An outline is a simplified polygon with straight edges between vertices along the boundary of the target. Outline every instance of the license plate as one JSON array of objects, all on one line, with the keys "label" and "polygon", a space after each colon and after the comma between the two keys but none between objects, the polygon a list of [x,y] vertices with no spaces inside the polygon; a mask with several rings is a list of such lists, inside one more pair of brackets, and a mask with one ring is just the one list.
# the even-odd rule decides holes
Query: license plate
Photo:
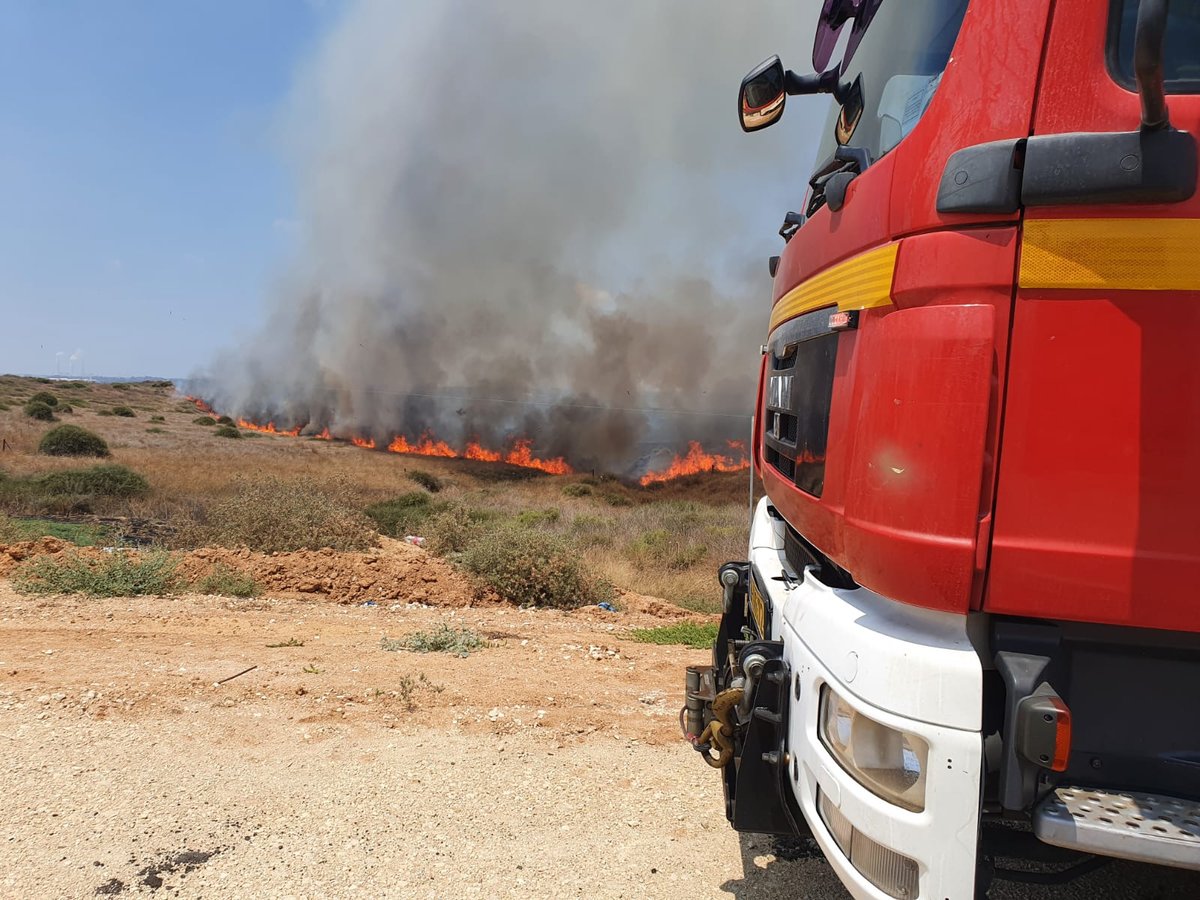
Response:
[{"label": "license plate", "polygon": [[767,633],[765,625],[765,602],[757,586],[756,580],[751,576],[749,580],[750,584],[750,609],[752,618],[757,628],[758,633],[760,637],[765,639]]}]

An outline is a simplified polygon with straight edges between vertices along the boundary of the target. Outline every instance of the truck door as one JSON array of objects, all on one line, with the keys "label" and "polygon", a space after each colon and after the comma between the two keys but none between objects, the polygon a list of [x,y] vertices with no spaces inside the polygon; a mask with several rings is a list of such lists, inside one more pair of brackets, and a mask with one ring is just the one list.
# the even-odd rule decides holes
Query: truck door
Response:
[{"label": "truck door", "polygon": [[[1200,632],[1200,602],[1195,601],[1200,572],[1200,245],[1200,196],[1173,203],[1122,202],[1102,205],[1083,196],[1053,198],[1058,206],[1026,206],[1023,221],[986,609],[993,612]],[[1133,76],[1133,48],[1138,0],[1058,0],[1053,11],[1033,130],[1037,136],[1087,132],[1137,132],[1142,111]],[[1166,29],[1165,82],[1171,123],[1177,129],[1200,135],[1200,1],[1172,0]],[[1123,167],[1161,165],[1167,177],[1189,161],[1157,161],[1131,153],[1120,160]],[[1027,157],[1025,179],[1029,187],[1031,158]]]}]

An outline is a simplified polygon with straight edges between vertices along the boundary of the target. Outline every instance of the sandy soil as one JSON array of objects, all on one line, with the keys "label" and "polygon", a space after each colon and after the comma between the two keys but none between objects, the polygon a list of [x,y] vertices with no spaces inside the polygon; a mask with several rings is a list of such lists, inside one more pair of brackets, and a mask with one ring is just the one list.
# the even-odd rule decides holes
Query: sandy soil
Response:
[{"label": "sandy soil", "polygon": [[[408,603],[345,605],[319,599],[228,600],[202,596],[101,600],[20,597],[0,580],[0,896],[7,898],[149,895],[188,897],[485,897],[844,898],[823,861],[796,844],[781,858],[769,838],[736,836],[724,822],[718,779],[676,737],[682,669],[705,653],[630,642],[628,624],[654,622],[651,613],[523,611],[503,606],[436,608]],[[997,889],[993,897],[1200,897],[1200,880],[1117,865],[1067,889]],[[490,638],[491,646],[468,657],[383,651],[379,641],[443,623],[469,626]],[[215,682],[253,666],[257,668],[220,686]]]}]

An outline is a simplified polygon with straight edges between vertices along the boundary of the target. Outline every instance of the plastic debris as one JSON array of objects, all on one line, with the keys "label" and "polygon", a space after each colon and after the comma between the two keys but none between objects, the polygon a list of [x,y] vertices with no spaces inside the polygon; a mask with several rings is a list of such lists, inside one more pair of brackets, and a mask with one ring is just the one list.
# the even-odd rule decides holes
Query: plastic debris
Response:
[{"label": "plastic debris", "polygon": [[377,601],[369,600],[359,604],[363,607],[373,607],[377,606]]},{"label": "plastic debris", "polygon": [[617,611],[616,607],[612,604],[606,601],[602,601],[596,605],[601,609],[611,612],[615,612]]},{"label": "plastic debris", "polygon": [[423,537],[412,535],[405,535],[404,541],[415,546],[422,547],[425,545],[425,538]]}]

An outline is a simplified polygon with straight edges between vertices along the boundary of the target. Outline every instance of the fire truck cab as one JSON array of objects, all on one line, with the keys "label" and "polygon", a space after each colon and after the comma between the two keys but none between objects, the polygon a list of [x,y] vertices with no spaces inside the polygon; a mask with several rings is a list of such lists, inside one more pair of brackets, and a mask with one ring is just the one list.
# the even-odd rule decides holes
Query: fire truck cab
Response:
[{"label": "fire truck cab", "polygon": [[739,96],[740,124],[749,132],[777,123],[790,95],[829,93],[832,107],[805,202],[784,217],[756,409],[754,465],[766,494],[753,513],[748,559],[720,569],[725,609],[711,665],[688,670],[684,733],[723,778],[728,819],[740,831],[812,835],[854,897],[947,900],[983,896],[992,877],[1021,877],[995,864],[997,858],[1051,859],[1058,867],[1038,877],[1067,879],[1115,857],[1200,870],[1200,199],[1196,191],[1200,116],[1200,0],[823,0],[808,75],[797,75],[773,57],[748,74]]}]

